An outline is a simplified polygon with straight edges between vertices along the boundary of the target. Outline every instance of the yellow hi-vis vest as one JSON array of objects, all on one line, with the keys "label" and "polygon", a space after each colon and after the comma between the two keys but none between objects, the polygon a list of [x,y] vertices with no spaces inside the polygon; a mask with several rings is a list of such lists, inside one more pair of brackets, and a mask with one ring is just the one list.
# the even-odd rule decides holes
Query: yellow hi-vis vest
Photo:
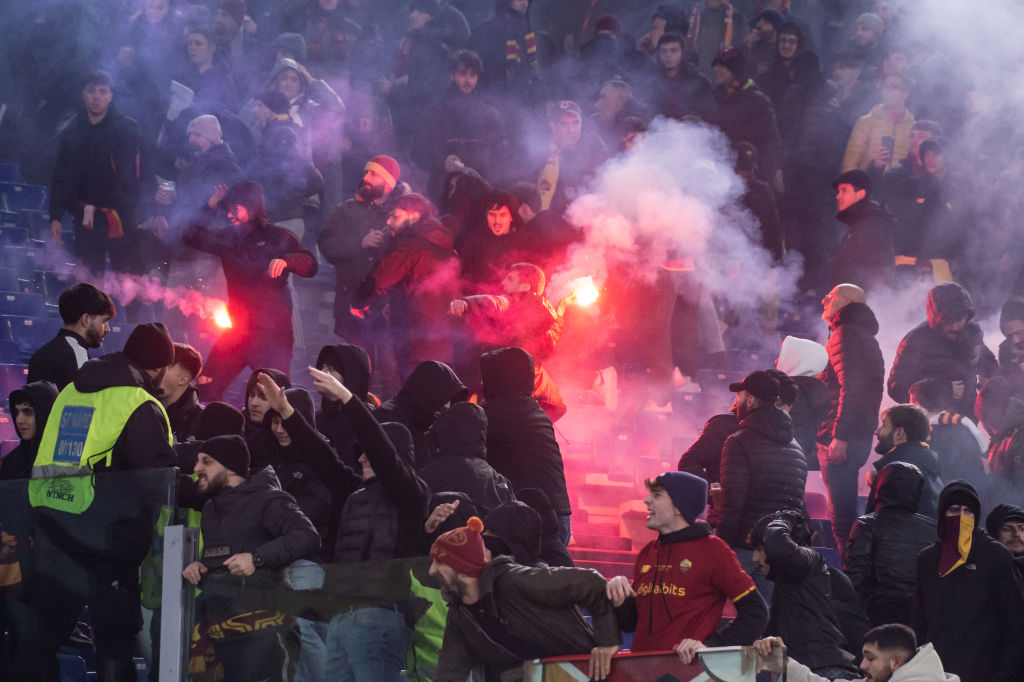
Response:
[{"label": "yellow hi-vis vest", "polygon": [[94,465],[103,460],[108,468],[112,462],[112,450],[129,418],[135,410],[147,402],[151,402],[157,406],[166,423],[168,444],[174,444],[169,419],[163,406],[141,387],[117,386],[90,393],[77,392],[73,383],[63,389],[54,403],[43,435],[32,471],[32,478],[45,478],[86,475],[91,474]]}]

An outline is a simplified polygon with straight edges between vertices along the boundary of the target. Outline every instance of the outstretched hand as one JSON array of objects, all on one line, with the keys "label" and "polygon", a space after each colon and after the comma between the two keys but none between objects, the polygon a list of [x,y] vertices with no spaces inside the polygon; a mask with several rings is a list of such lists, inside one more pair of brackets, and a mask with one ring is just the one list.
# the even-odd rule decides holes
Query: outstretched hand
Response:
[{"label": "outstretched hand", "polygon": [[282,420],[289,418],[294,411],[287,398],[284,388],[277,385],[275,381],[266,373],[261,372],[257,374],[257,384],[262,390],[271,408],[280,414]]},{"label": "outstretched hand", "polygon": [[344,404],[351,400],[353,396],[350,390],[334,377],[327,373],[312,367],[307,367],[307,370],[314,382],[314,386],[321,395],[330,396],[340,401]]},{"label": "outstretched hand", "polygon": [[449,503],[441,503],[434,508],[424,525],[424,528],[427,533],[432,533],[446,520],[456,511],[461,501],[457,499]]},{"label": "outstretched hand", "polygon": [[211,209],[216,209],[227,193],[228,189],[228,185],[224,184],[217,184],[213,193],[207,203]]}]

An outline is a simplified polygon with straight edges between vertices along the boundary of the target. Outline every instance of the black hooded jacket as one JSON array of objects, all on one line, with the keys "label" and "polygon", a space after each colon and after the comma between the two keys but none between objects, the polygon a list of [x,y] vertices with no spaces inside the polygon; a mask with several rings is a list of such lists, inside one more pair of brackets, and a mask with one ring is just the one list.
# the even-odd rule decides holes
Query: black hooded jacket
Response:
[{"label": "black hooded jacket", "polygon": [[[371,374],[371,361],[365,350],[358,346],[346,344],[325,345],[319,353],[316,364],[317,369],[329,365],[341,374],[343,383],[360,401],[367,402],[369,394],[369,385]],[[341,402],[324,397],[316,414],[317,429],[328,439],[343,462],[351,468],[358,469],[355,435],[348,420],[342,413]]]},{"label": "black hooded jacket", "polygon": [[388,422],[378,424],[364,403],[353,398],[342,407],[373,470],[374,476],[363,481],[362,486],[348,497],[344,505],[335,542],[333,561],[338,562],[385,560],[414,555],[428,512],[430,489],[416,473],[413,464],[412,440],[408,430],[402,425]]},{"label": "black hooded jacket", "polygon": [[829,568],[822,556],[812,548],[799,545],[794,541],[789,523],[781,519],[770,522],[764,532],[763,547],[770,570],[767,577],[774,582],[767,632],[783,637],[789,645],[792,656],[812,669],[824,667],[844,667],[852,663],[853,657],[841,648],[846,640],[833,607],[832,581]]},{"label": "black hooded jacket", "polygon": [[486,459],[487,418],[483,408],[469,402],[459,402],[441,414],[427,434],[435,448],[432,458],[417,471],[433,492],[452,491],[466,493],[481,512],[486,514],[506,502],[513,500],[512,486],[506,478],[492,468]]},{"label": "black hooded jacket", "polygon": [[[967,290],[957,283],[945,283],[935,287],[929,292],[927,300],[927,319],[909,332],[901,341],[888,378],[888,394],[897,403],[909,402],[909,387],[920,379],[933,378],[964,382],[964,393],[961,399],[954,401],[955,412],[973,417],[979,375],[984,379],[999,372],[994,355],[984,344],[982,330],[977,323],[970,321],[974,315],[973,302]],[[943,322],[957,319],[965,315],[969,320],[955,340],[947,339],[939,330]]]},{"label": "black hooded jacket", "polygon": [[[290,345],[293,341],[292,318],[293,300],[288,278],[291,273],[301,277],[313,277],[317,271],[317,261],[309,251],[304,249],[293,233],[284,228],[272,225],[246,233],[234,228],[215,230],[208,228],[217,214],[205,204],[184,235],[184,241],[188,246],[221,258],[228,289],[229,311],[235,333],[274,337],[277,342]],[[274,279],[269,275],[268,266],[275,258],[286,261],[284,273]]]},{"label": "black hooded jacket", "polygon": [[[819,444],[828,445],[834,439],[846,441],[869,439],[876,428],[885,379],[885,363],[876,336],[880,327],[873,312],[865,303],[851,302],[837,313],[830,323],[832,331],[826,346],[830,362],[819,377],[828,387],[831,397],[831,405],[827,415],[821,422],[817,440]],[[869,452],[863,452],[865,461]]]},{"label": "black hooded jacket", "polygon": [[[1001,527],[1006,521],[1011,520],[1019,521],[1024,519],[1024,509],[1012,504],[1000,504],[994,507],[986,518],[986,529],[990,537],[997,538]],[[1024,580],[1024,554],[1014,554],[1014,560],[1018,571]]]},{"label": "black hooded jacket", "polygon": [[[547,565],[541,560],[542,538],[542,522],[539,514],[523,502],[509,501],[500,505],[485,516],[483,520],[485,529],[494,533],[499,541],[494,547],[502,551],[491,550],[494,556],[501,554],[512,556],[516,563],[528,566],[540,566]],[[493,539],[485,536],[485,545],[489,545]]]},{"label": "black hooded jacket", "polygon": [[436,414],[444,411],[446,403],[464,401],[468,396],[468,390],[448,365],[437,361],[426,361],[418,364],[395,396],[373,412],[379,423],[398,422],[405,426],[413,436],[416,464],[421,467],[430,459],[430,447],[426,432],[436,419]]},{"label": "black hooded jacket", "polygon": [[[268,410],[262,423],[266,433],[265,442],[268,448],[268,463],[273,467],[283,490],[293,496],[303,513],[310,519],[321,538],[328,538],[331,511],[334,495],[320,474],[328,473],[326,468],[312,463],[338,458],[329,443],[317,431],[312,397],[303,388],[291,388],[286,390],[286,398],[295,411],[281,423],[292,442],[286,447],[281,445],[271,430],[274,419],[281,416],[274,410]],[[354,491],[354,485],[350,484],[347,491]]]},{"label": "black hooded jacket", "polygon": [[15,405],[27,402],[34,410],[36,423],[36,431],[34,437],[30,440],[21,439],[19,444],[0,461],[0,480],[22,479],[30,478],[37,451],[53,404],[58,394],[57,386],[47,381],[40,381],[30,383],[12,392],[9,397],[9,413],[13,422],[15,411]]},{"label": "black hooded jacket", "polygon": [[565,480],[562,458],[551,421],[532,395],[534,378],[533,361],[522,348],[511,347],[485,353],[481,358],[481,371],[488,424],[487,435],[487,451],[490,464],[511,481],[514,490],[526,488],[539,488],[545,493],[559,516],[570,515],[571,511]]},{"label": "black hooded jacket", "polygon": [[844,283],[856,284],[868,292],[889,283],[894,269],[894,250],[892,240],[891,218],[883,207],[876,202],[865,198],[837,213],[837,219],[847,225],[847,230],[836,252],[829,287]]},{"label": "black hooded jacket", "polygon": [[[871,464],[878,473],[890,463],[903,462],[915,465],[922,474],[923,482],[916,511],[932,519],[936,513],[943,484],[940,474],[937,455],[924,443],[914,443],[908,442],[900,444]],[[880,477],[876,477],[869,493],[866,508],[870,510],[875,509],[877,492]]]},{"label": "black hooded jacket", "polygon": [[866,610],[871,613],[882,604],[905,604],[907,620],[914,587],[914,570],[917,554],[937,539],[933,518],[917,513],[924,480],[920,469],[908,462],[896,461],[884,467],[876,479],[874,507],[869,507],[869,513],[859,518],[853,527],[845,557],[845,571],[857,591]]},{"label": "black hooded jacket", "polygon": [[292,496],[282,490],[272,468],[266,467],[253,472],[240,486],[220,488],[203,507],[201,528],[204,542],[202,562],[209,568],[226,571],[222,563],[229,557],[237,553],[257,552],[268,568],[282,568],[297,559],[314,557],[320,540],[311,522],[301,511]]},{"label": "black hooded jacket", "polygon": [[183,443],[195,437],[203,407],[199,401],[198,392],[192,385],[186,387],[185,391],[173,404],[164,406],[171,424],[171,429],[176,443]]},{"label": "black hooded jacket", "polygon": [[727,439],[723,448],[721,471],[723,506],[715,533],[733,547],[749,549],[747,535],[759,518],[779,510],[803,510],[807,465],[804,455],[793,436],[792,422],[785,412],[773,405],[752,410],[740,419],[738,430]]},{"label": "black hooded jacket", "polygon": [[702,433],[694,443],[682,454],[678,464],[678,470],[694,474],[703,478],[710,484],[720,482],[720,467],[723,447],[727,438],[739,428],[738,420],[734,412],[728,412],[711,417],[705,424]]},{"label": "black hooded jacket", "polygon": [[1021,679],[1024,651],[1020,645],[1024,638],[1024,599],[1021,592],[1021,581],[1010,552],[976,525],[971,536],[971,545],[965,563],[941,577],[938,569],[943,542],[957,539],[944,537],[944,517],[953,494],[971,498],[976,524],[980,524],[980,503],[976,492],[967,482],[955,481],[943,488],[939,503],[938,525],[939,541],[923,550],[917,557],[915,590],[912,608],[912,624],[920,643],[931,642],[942,660],[944,669],[959,676],[962,682],[1008,682]]}]

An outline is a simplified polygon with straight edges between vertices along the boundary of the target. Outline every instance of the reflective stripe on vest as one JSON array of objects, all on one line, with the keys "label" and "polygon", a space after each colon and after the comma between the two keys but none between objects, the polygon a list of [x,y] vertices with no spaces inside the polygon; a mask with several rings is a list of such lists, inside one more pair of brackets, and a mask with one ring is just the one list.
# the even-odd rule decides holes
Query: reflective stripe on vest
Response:
[{"label": "reflective stripe on vest", "polygon": [[112,462],[112,450],[130,416],[143,404],[150,402],[157,406],[167,426],[168,443],[173,444],[169,420],[164,407],[143,388],[128,386],[117,386],[90,393],[80,393],[71,383],[59,394],[52,408],[38,451],[32,473],[33,478],[85,475],[91,473],[94,465],[103,460],[109,468]]}]

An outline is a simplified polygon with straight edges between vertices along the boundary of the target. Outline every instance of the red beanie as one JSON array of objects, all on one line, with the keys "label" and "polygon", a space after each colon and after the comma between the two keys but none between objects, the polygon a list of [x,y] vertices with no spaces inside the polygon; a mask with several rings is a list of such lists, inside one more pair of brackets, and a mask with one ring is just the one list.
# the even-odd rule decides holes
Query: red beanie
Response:
[{"label": "red beanie", "polygon": [[363,170],[372,170],[384,179],[388,187],[388,192],[395,187],[400,177],[400,167],[397,161],[391,157],[386,155],[379,155],[370,159],[365,166]]},{"label": "red beanie", "polygon": [[481,534],[484,528],[482,521],[476,516],[469,518],[466,527],[457,528],[447,532],[438,537],[433,544],[430,551],[430,556],[437,561],[445,564],[460,573],[475,578],[480,576],[486,564],[485,549]]}]

